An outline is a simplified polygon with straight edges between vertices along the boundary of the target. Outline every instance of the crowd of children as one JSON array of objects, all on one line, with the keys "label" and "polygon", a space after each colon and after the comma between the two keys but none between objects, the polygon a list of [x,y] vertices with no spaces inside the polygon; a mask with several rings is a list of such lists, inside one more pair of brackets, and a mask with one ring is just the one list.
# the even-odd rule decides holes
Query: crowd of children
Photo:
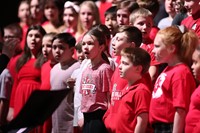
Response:
[{"label": "crowd of children", "polygon": [[[199,101],[200,90],[199,86],[200,80],[200,0],[111,0],[113,1],[104,0],[94,1],[88,0],[81,2],[77,1],[55,0],[23,0],[19,3],[18,10],[19,22],[9,24],[1,29],[0,38],[0,83],[0,126],[4,125],[15,119],[34,90],[44,90],[49,91],[67,89],[70,91],[53,113],[51,117],[45,120],[44,123],[33,128],[29,133],[146,133],[144,132],[153,133],[184,133],[196,133],[200,132],[200,125],[199,118],[200,114]],[[156,25],[154,17],[159,14],[159,6],[162,2],[168,16],[161,19]]]}]

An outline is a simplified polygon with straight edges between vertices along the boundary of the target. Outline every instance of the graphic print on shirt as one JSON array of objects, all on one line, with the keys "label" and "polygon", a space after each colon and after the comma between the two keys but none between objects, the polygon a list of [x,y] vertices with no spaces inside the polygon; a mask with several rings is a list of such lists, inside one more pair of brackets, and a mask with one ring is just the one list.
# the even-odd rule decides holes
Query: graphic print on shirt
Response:
[{"label": "graphic print on shirt", "polygon": [[161,97],[163,93],[162,88],[162,86],[166,78],[167,74],[166,73],[162,73],[162,75],[161,73],[159,77],[158,77],[154,86],[154,89],[152,94],[152,98],[157,98]]},{"label": "graphic print on shirt", "polygon": [[121,96],[122,96],[122,92],[116,89],[117,88],[117,84],[115,83],[113,86],[111,97],[111,105],[113,105],[113,107],[116,100],[120,100]]},{"label": "graphic print on shirt", "polygon": [[96,86],[93,84],[91,83],[94,83],[93,79],[91,74],[86,74],[88,75],[83,78],[82,89],[82,94],[84,95],[95,94],[96,92]]}]

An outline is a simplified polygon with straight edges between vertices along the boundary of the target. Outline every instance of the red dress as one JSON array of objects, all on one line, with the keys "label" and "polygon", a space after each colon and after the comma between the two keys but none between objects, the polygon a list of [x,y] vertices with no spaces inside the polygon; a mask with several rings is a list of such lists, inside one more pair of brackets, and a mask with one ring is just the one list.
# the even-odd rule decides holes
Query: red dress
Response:
[{"label": "red dress", "polygon": [[36,59],[32,58],[33,59],[28,60],[28,62],[24,64],[17,74],[14,82],[17,82],[16,85],[13,89],[13,92],[15,89],[14,100],[14,118],[17,115],[26,102],[33,91],[38,89],[40,88],[40,84],[41,70],[39,68],[35,68],[35,63]]}]

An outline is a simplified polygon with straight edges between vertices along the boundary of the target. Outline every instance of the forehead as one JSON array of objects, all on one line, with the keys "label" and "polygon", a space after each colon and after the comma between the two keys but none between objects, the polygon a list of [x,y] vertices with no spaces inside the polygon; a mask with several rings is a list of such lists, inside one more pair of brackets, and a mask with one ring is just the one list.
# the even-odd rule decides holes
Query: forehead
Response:
[{"label": "forehead", "polygon": [[200,52],[196,50],[195,50],[192,56],[192,59],[198,61],[200,61]]},{"label": "forehead", "polygon": [[81,6],[80,12],[92,12],[92,10],[90,6],[85,4]]},{"label": "forehead", "polygon": [[126,9],[118,9],[117,12],[117,14],[129,14],[128,10]]},{"label": "forehead", "polygon": [[83,37],[83,41],[82,39],[83,42],[92,41],[94,42],[96,40],[95,36],[87,34]]},{"label": "forehead", "polygon": [[120,32],[116,34],[116,37],[121,38],[122,38],[126,37],[127,39],[127,34],[123,31],[124,32]]}]

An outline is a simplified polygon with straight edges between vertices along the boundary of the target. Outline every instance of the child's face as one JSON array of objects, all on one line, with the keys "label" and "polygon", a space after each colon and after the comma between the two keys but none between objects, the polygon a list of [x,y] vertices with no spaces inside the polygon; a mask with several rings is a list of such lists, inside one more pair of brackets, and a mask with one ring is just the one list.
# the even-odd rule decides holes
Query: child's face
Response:
[{"label": "child's face", "polygon": [[27,35],[27,40],[26,38],[27,44],[28,46],[31,51],[36,51],[37,53],[40,49],[42,44],[42,37],[43,37],[41,33],[37,30],[30,30]]},{"label": "child's face", "polygon": [[78,18],[71,8],[65,8],[64,11],[63,16],[63,20],[67,28],[68,27],[72,27],[73,28],[75,26],[77,26],[77,22]]},{"label": "child's face", "polygon": [[196,50],[195,50],[192,57],[193,63],[191,67],[192,69],[193,74],[197,80],[200,80],[200,61],[199,52]]},{"label": "child's face", "polygon": [[85,58],[84,53],[82,52],[77,51],[76,54],[77,52],[77,57],[79,62],[81,63]]},{"label": "child's face", "polygon": [[115,32],[117,28],[117,22],[116,17],[110,14],[108,14],[107,16],[106,14],[105,20],[105,24],[109,29],[111,33]]},{"label": "child's face", "polygon": [[122,33],[117,33],[115,36],[115,38],[113,42],[112,43],[112,47],[114,56],[119,56],[121,52],[122,49],[124,48],[131,47],[131,43],[129,41],[128,43],[127,36],[124,32],[120,32]]},{"label": "child's face", "polygon": [[173,0],[165,0],[165,9],[168,14],[175,14],[175,9],[173,5]]},{"label": "child's face", "polygon": [[21,5],[19,7],[18,12],[18,16],[20,19],[20,21],[25,22],[27,22],[30,14],[29,9],[29,5],[26,3],[25,2],[21,3]]},{"label": "child's face", "polygon": [[80,16],[80,20],[82,25],[84,29],[88,29],[87,30],[91,28],[93,24],[94,18],[92,9],[87,6],[88,5],[83,5],[80,10],[79,14]]},{"label": "child's face", "polygon": [[117,24],[120,25],[129,25],[129,17],[130,13],[125,9],[118,9],[117,12]]},{"label": "child's face", "polygon": [[200,0],[185,0],[184,5],[190,15],[196,14],[200,9]]},{"label": "child's face", "polygon": [[151,17],[138,17],[133,24],[133,26],[137,27],[142,33],[143,40],[144,39],[148,39],[150,34],[151,29],[153,24],[153,21]]},{"label": "child's face", "polygon": [[45,6],[44,10],[44,14],[47,19],[47,20],[52,21],[57,20],[59,17],[59,10],[53,2],[49,2],[51,3],[47,3]]},{"label": "child's face", "polygon": [[100,55],[102,51],[102,50],[101,46],[100,46],[98,41],[97,41],[96,37],[92,36],[93,35],[86,34],[83,38],[82,50],[84,54],[87,59],[93,59]]},{"label": "child's face", "polygon": [[69,48],[69,45],[64,43],[61,41],[59,40],[61,39],[56,39],[53,41],[52,48],[52,52],[55,59],[57,61],[61,63],[63,63],[67,61],[72,58],[73,50],[73,48]]},{"label": "child's face", "polygon": [[172,53],[170,51],[170,46],[167,46],[164,44],[160,35],[156,35],[154,42],[154,48],[152,52],[153,52],[157,61],[163,63],[168,63],[172,58],[171,59],[172,55],[171,57]]},{"label": "child's face", "polygon": [[39,3],[40,5],[39,0],[31,0],[30,5],[30,9],[31,17],[35,19],[42,19],[43,15],[43,13],[42,8],[41,10]]},{"label": "child's face", "polygon": [[121,57],[121,62],[119,66],[120,77],[128,80],[132,79],[135,74],[138,73],[137,69],[136,71],[137,67],[136,65],[135,67],[128,57],[124,56]]},{"label": "child's face", "polygon": [[42,52],[44,57],[48,59],[52,59],[53,58],[52,51],[52,37],[48,36],[44,36],[46,37],[43,37],[42,42]]}]

